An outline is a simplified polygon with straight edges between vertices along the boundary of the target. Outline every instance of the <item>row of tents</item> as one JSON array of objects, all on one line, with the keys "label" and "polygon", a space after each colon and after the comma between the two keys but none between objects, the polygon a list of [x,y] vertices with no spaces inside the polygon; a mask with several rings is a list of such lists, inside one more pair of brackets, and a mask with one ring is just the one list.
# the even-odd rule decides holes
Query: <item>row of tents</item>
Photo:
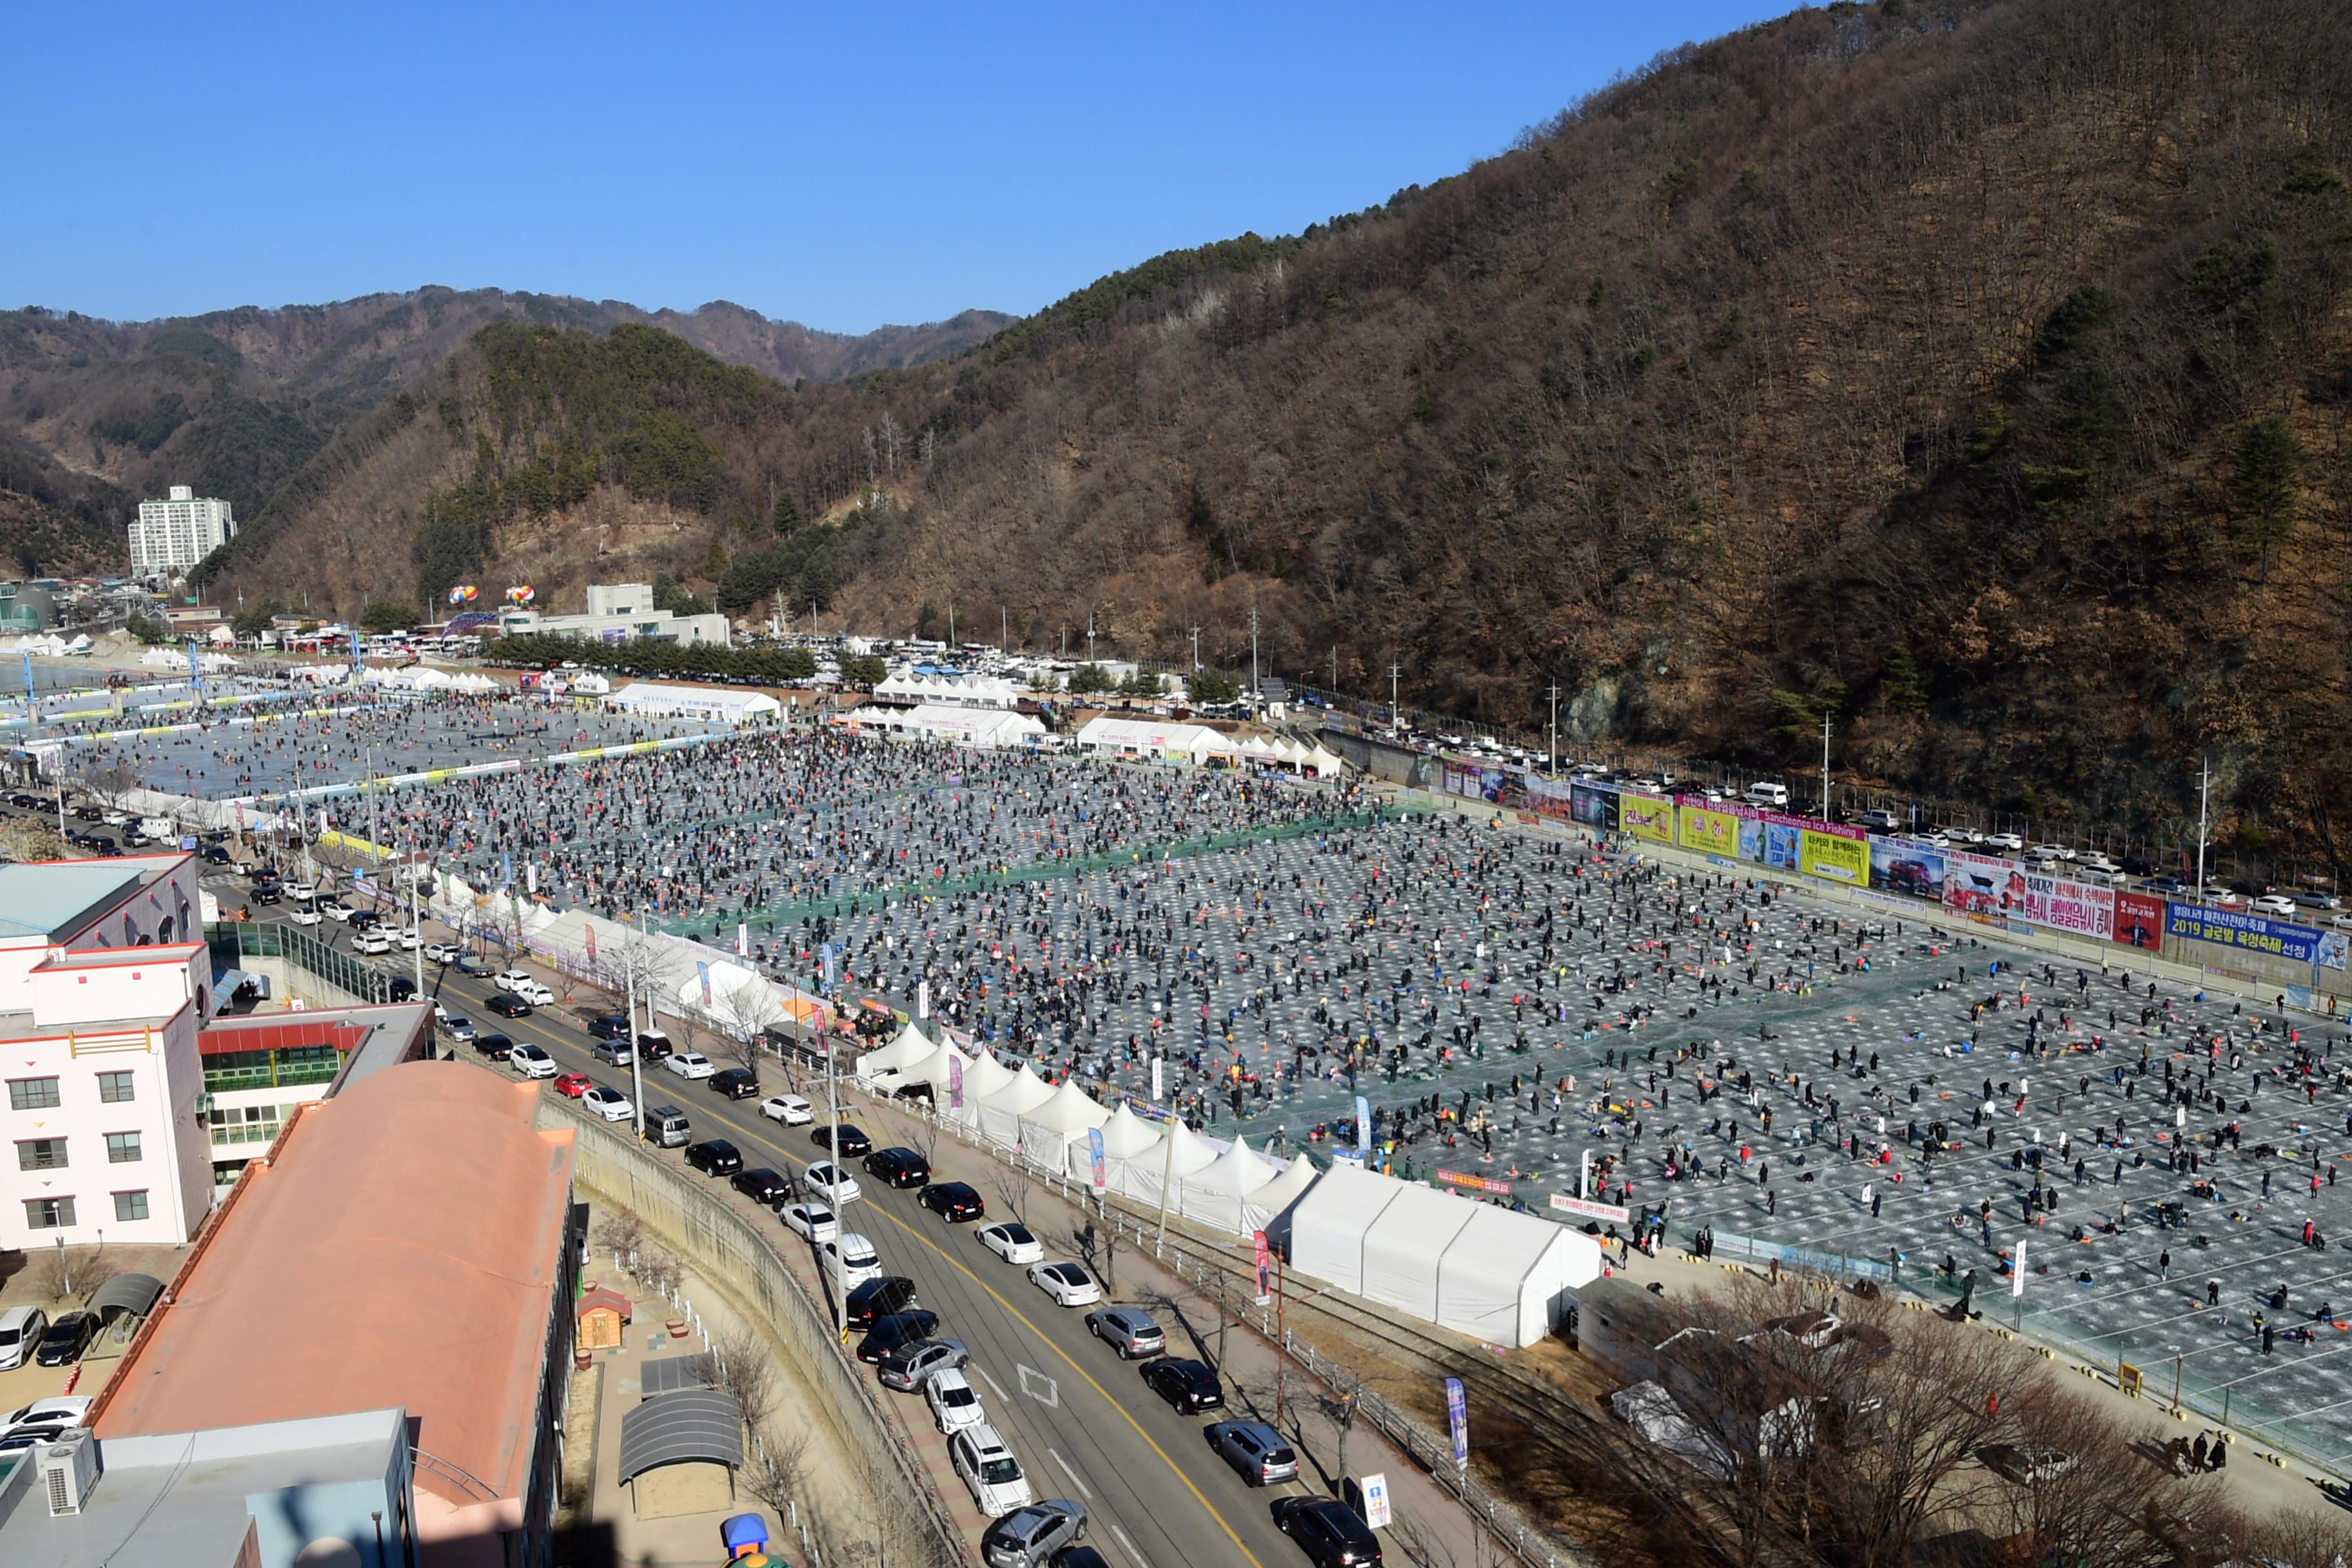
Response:
[{"label": "row of tents", "polygon": [[1107,1110],[1069,1079],[1050,1086],[1025,1065],[1010,1069],[985,1051],[969,1056],[951,1041],[934,1042],[910,1022],[885,1047],[859,1058],[856,1074],[871,1087],[891,1092],[928,1089],[937,1115],[1058,1176],[1088,1185],[1094,1182],[1094,1134],[1099,1132],[1105,1191],[1147,1207],[1161,1206],[1205,1228],[1237,1237],[1265,1230],[1297,1272],[1415,1318],[1514,1349],[1549,1334],[1573,1302],[1575,1289],[1601,1275],[1598,1239],[1544,1219],[1372,1172],[1343,1160],[1322,1173],[1304,1155],[1283,1163],[1252,1150],[1242,1137],[1226,1145],[1194,1133],[1180,1121],[1146,1118],[1124,1102]]}]

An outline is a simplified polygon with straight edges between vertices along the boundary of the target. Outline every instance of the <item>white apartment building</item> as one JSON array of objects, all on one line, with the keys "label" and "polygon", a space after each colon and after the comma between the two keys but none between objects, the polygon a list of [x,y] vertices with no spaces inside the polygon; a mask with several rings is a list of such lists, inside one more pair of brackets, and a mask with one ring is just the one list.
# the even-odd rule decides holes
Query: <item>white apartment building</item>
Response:
[{"label": "white apartment building", "polygon": [[142,501],[137,518],[130,527],[130,550],[134,575],[179,574],[236,535],[231,503],[222,500],[194,498],[191,487],[171,486],[168,500]]},{"label": "white apartment building", "polygon": [[113,1242],[184,1242],[212,1206],[212,1145],[199,1107],[204,1087],[198,1034],[212,1005],[210,954],[203,937],[194,857],[176,854],[0,867],[0,1248]]}]

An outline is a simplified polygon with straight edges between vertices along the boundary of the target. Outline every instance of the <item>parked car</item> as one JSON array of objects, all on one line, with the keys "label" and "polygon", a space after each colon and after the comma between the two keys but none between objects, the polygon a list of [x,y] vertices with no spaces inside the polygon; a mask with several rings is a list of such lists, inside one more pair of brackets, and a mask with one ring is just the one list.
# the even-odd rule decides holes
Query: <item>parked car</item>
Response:
[{"label": "parked car", "polygon": [[2252,901],[2252,909],[2255,913],[2268,916],[2291,917],[2297,913],[2297,907],[2293,897],[2273,893],[2257,896]]},{"label": "parked car", "polygon": [[848,1325],[863,1330],[883,1318],[913,1308],[918,1304],[918,1288],[915,1281],[903,1276],[882,1275],[856,1284],[845,1298],[845,1310]]},{"label": "parked car", "polygon": [[1874,832],[1890,833],[1895,830],[1899,825],[1897,817],[1892,812],[1873,809],[1862,812],[1853,818],[1853,825]]},{"label": "parked car", "polygon": [[1316,1568],[1377,1568],[1383,1559],[1375,1534],[1363,1519],[1346,1504],[1328,1498],[1286,1497],[1273,1502],[1272,1514],[1276,1526],[1294,1540]]},{"label": "parked car", "polygon": [[924,1384],[925,1399],[937,1426],[944,1434],[983,1423],[987,1419],[983,1406],[963,1371],[957,1367],[933,1372]]},{"label": "parked car", "polygon": [[349,923],[354,911],[338,899],[330,897],[316,900],[315,908],[327,918],[341,923]]},{"label": "parked car", "polygon": [[1252,1486],[1265,1486],[1292,1479],[1297,1475],[1297,1455],[1274,1428],[1262,1422],[1241,1420],[1214,1423],[1203,1429],[1211,1447]]},{"label": "parked car", "polygon": [[819,1261],[826,1271],[835,1276],[845,1289],[884,1276],[877,1251],[868,1238],[857,1233],[843,1232],[819,1246]]},{"label": "parked car", "polygon": [[603,1015],[591,1019],[586,1026],[588,1034],[593,1038],[605,1041],[627,1041],[631,1031],[628,1018],[619,1015]]},{"label": "parked car", "polygon": [[1139,1371],[1144,1384],[1179,1413],[1189,1415],[1223,1408],[1225,1404],[1219,1377],[1200,1360],[1162,1358],[1147,1363]]},{"label": "parked car", "polygon": [[921,1186],[929,1181],[929,1170],[926,1162],[914,1151],[898,1146],[870,1152],[864,1160],[866,1170],[892,1188],[900,1189]]},{"label": "parked car", "polygon": [[646,1063],[657,1063],[666,1059],[672,1054],[673,1047],[666,1034],[657,1030],[645,1030],[635,1036],[635,1051],[638,1058]]},{"label": "parked car", "polygon": [[0,1434],[14,1434],[28,1427],[43,1427],[54,1432],[82,1425],[94,1400],[92,1395],[59,1395],[39,1399],[0,1417]]},{"label": "parked car", "polygon": [[905,1344],[934,1336],[939,1327],[938,1314],[928,1310],[913,1310],[886,1316],[877,1321],[858,1345],[856,1352],[859,1360],[869,1364],[877,1363]]},{"label": "parked car", "polygon": [[866,1132],[854,1125],[844,1123],[839,1126],[837,1142],[835,1129],[829,1125],[815,1126],[812,1131],[812,1141],[820,1147],[827,1148],[841,1158],[855,1158],[868,1152],[872,1147],[871,1139]]},{"label": "parked car", "polygon": [[287,918],[294,924],[302,927],[316,927],[321,923],[321,917],[317,909],[304,905],[292,910]]},{"label": "parked car", "polygon": [[839,1234],[838,1223],[832,1210],[820,1205],[800,1203],[788,1205],[779,1212],[786,1226],[813,1242],[821,1242],[834,1238]]},{"label": "parked car", "polygon": [[877,1363],[877,1379],[884,1386],[903,1392],[916,1392],[932,1372],[960,1368],[969,1363],[969,1353],[960,1342],[950,1339],[930,1339],[906,1343]]},{"label": "parked car", "polygon": [[474,1039],[477,1032],[476,1027],[469,1018],[460,1016],[453,1016],[443,1018],[441,1026],[443,1031],[455,1042],[463,1043]]},{"label": "parked car", "polygon": [[831,1162],[819,1162],[806,1167],[803,1179],[811,1189],[827,1197],[836,1207],[857,1200],[863,1193],[856,1178],[842,1171]]},{"label": "parked car", "polygon": [[567,1098],[578,1099],[583,1097],[593,1085],[592,1080],[584,1074],[572,1071],[559,1073],[551,1086],[557,1093]]},{"label": "parked car", "polygon": [[1064,1308],[1088,1305],[1102,1300],[1100,1287],[1083,1265],[1068,1261],[1037,1262],[1027,1273],[1031,1283],[1045,1292]]},{"label": "parked car", "polygon": [[560,1070],[554,1060],[544,1048],[533,1044],[524,1043],[511,1047],[508,1060],[522,1077],[532,1079],[555,1078]]},{"label": "parked car", "polygon": [[1042,1258],[1042,1245],[1025,1226],[1016,1222],[998,1222],[982,1227],[974,1233],[981,1243],[1008,1263],[1017,1265],[1035,1262]]},{"label": "parked car", "polygon": [[1057,1500],[1027,1504],[998,1519],[986,1529],[982,1539],[982,1557],[988,1568],[1043,1568],[1060,1562],[1063,1551],[1084,1539],[1087,1521],[1084,1508],[1075,1500]]},{"label": "parked car", "polygon": [[528,972],[512,968],[497,973],[493,977],[493,986],[501,991],[517,991],[522,984],[533,982],[533,978]]},{"label": "parked car", "polygon": [[1089,1333],[1113,1347],[1123,1360],[1145,1359],[1161,1354],[1165,1349],[1164,1332],[1148,1313],[1139,1309],[1113,1307],[1089,1313],[1085,1321]]},{"label": "parked car", "polygon": [[737,1068],[721,1070],[710,1078],[709,1087],[714,1091],[730,1100],[740,1100],[758,1095],[760,1086],[756,1074],[747,1068]]},{"label": "parked car", "polygon": [[486,998],[483,1005],[488,1011],[510,1019],[531,1016],[533,1011],[532,1005],[513,993],[500,993]]},{"label": "parked car", "polygon": [[984,1201],[970,1184],[962,1182],[947,1182],[926,1184],[918,1194],[918,1203],[951,1223],[969,1222],[982,1217],[985,1212]]},{"label": "parked car", "polygon": [[68,1365],[79,1362],[96,1337],[100,1327],[98,1317],[87,1311],[76,1310],[64,1313],[51,1321],[37,1343],[34,1360],[37,1365],[47,1367]]},{"label": "parked car", "polygon": [[807,1124],[814,1120],[813,1108],[809,1101],[797,1096],[785,1094],[768,1097],[761,1101],[759,1110],[761,1116],[788,1126]]},{"label": "parked car", "polygon": [[474,1050],[487,1059],[504,1062],[509,1058],[515,1043],[505,1034],[493,1033],[477,1036],[473,1041]]},{"label": "parked car", "polygon": [[687,1164],[702,1171],[709,1176],[730,1175],[743,1169],[741,1154],[730,1142],[721,1139],[714,1139],[688,1145],[683,1152]]},{"label": "parked car", "polygon": [[582,1097],[583,1105],[609,1122],[634,1118],[635,1106],[625,1096],[614,1089],[599,1086],[589,1089]]},{"label": "parked car", "polygon": [[23,1364],[47,1328],[47,1315],[42,1309],[23,1304],[0,1312],[0,1371],[12,1370]]},{"label": "parked car", "polygon": [[792,1194],[793,1187],[789,1179],[772,1168],[763,1166],[741,1170],[731,1177],[730,1184],[735,1189],[764,1205],[772,1207]]},{"label": "parked car", "polygon": [[440,964],[453,964],[461,955],[460,949],[454,944],[443,942],[427,943],[424,949],[424,955],[426,960]]},{"label": "parked car", "polygon": [[680,1078],[692,1080],[714,1077],[717,1069],[708,1058],[699,1053],[688,1051],[671,1056],[665,1064],[667,1070]]},{"label": "parked car", "polygon": [[1000,1517],[1032,1501],[1031,1490],[1022,1468],[1007,1445],[992,1426],[983,1422],[951,1432],[949,1440],[951,1466],[971,1492],[979,1510],[992,1517]]},{"label": "parked car", "polygon": [[596,1059],[616,1067],[631,1065],[635,1059],[633,1047],[625,1039],[600,1038],[591,1042],[591,1053]]},{"label": "parked car", "polygon": [[462,973],[475,978],[488,978],[494,973],[490,961],[480,956],[461,954],[456,961],[456,967]]}]

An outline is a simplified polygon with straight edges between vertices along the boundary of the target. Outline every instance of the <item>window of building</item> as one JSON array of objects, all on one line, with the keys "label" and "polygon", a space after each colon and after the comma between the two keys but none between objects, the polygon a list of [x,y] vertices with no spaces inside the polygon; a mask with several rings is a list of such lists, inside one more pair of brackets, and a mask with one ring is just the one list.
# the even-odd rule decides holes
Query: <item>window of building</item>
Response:
[{"label": "window of building", "polygon": [[98,1075],[100,1099],[103,1103],[126,1103],[135,1100],[135,1075],[130,1072],[105,1072]]},{"label": "window of building", "polygon": [[76,1225],[75,1201],[70,1197],[24,1200],[27,1229],[69,1228]]},{"label": "window of building", "polygon": [[278,1106],[215,1108],[207,1112],[212,1142],[216,1145],[233,1145],[246,1143],[268,1143],[274,1141],[279,1129],[280,1112]]},{"label": "window of building", "polygon": [[68,1164],[67,1142],[61,1138],[17,1141],[16,1146],[20,1171],[36,1171],[65,1168]]},{"label": "window of building", "polygon": [[60,1104],[58,1080],[56,1077],[8,1080],[10,1109],[16,1110],[58,1108]]},{"label": "window of building", "polygon": [[238,1089],[268,1087],[272,1084],[272,1053],[266,1049],[208,1054],[203,1058],[205,1087],[207,1092],[215,1094]]},{"label": "window of building", "polygon": [[142,1159],[142,1136],[139,1131],[107,1133],[105,1139],[109,1163],[136,1163]]},{"label": "window of building", "polygon": [[331,1081],[339,1067],[339,1054],[332,1045],[287,1048],[277,1052],[277,1082],[282,1086]]},{"label": "window of building", "polygon": [[113,1193],[115,1217],[118,1221],[143,1220],[149,1217],[149,1194],[147,1190],[136,1190]]}]

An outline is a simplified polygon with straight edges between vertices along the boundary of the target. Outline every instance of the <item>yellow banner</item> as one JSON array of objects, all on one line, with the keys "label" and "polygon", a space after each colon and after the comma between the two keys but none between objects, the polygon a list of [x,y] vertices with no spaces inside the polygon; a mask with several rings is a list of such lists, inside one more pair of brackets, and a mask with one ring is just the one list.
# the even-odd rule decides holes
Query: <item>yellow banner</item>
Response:
[{"label": "yellow banner", "polygon": [[1619,825],[1622,831],[1635,837],[1667,845],[1675,843],[1675,808],[1672,800],[1622,791],[1619,796]]},{"label": "yellow banner", "polygon": [[1857,887],[1867,887],[1869,854],[1867,839],[1846,838],[1809,829],[1801,831],[1800,868],[1803,874]]},{"label": "yellow banner", "polygon": [[1678,841],[1683,847],[1727,858],[1738,858],[1739,840],[1739,817],[1732,813],[1684,805],[1678,807]]}]

